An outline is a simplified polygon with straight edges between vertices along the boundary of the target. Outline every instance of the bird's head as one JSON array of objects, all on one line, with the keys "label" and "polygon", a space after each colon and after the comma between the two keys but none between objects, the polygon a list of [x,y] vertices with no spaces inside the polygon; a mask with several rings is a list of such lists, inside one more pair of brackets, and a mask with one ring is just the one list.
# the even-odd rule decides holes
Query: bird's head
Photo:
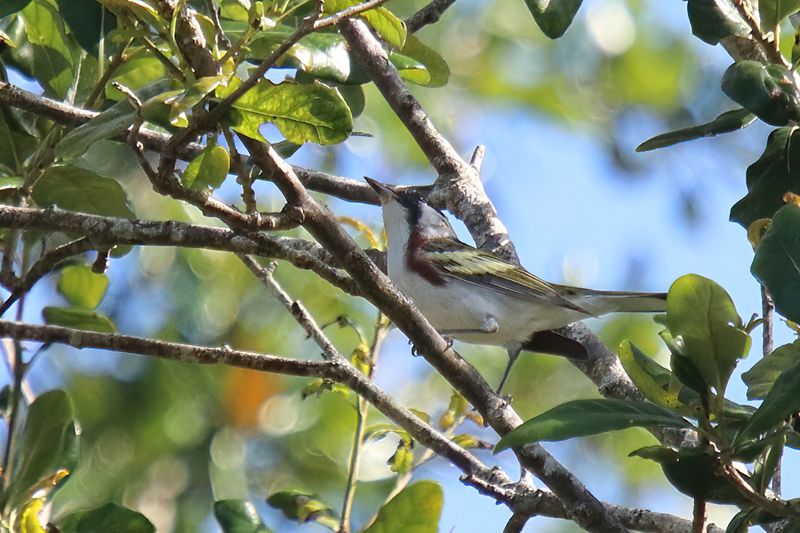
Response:
[{"label": "bird's head", "polygon": [[397,241],[406,242],[413,234],[424,240],[440,238],[456,238],[455,232],[444,214],[427,203],[423,197],[414,191],[403,189],[397,189],[367,177],[364,179],[377,193],[381,203],[385,229],[389,239],[390,246]]}]

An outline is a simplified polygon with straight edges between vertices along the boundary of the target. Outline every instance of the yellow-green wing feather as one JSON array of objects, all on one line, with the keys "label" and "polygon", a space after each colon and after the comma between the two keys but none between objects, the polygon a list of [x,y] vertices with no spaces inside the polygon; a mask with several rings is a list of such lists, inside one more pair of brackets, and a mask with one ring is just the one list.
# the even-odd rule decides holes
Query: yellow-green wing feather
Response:
[{"label": "yellow-green wing feather", "polygon": [[518,266],[490,253],[479,250],[459,241],[451,239],[435,239],[425,243],[419,250],[420,258],[434,266],[442,275],[452,277],[478,285],[487,286],[515,296],[535,300],[545,300],[592,316],[591,314],[568,300],[551,284]]}]

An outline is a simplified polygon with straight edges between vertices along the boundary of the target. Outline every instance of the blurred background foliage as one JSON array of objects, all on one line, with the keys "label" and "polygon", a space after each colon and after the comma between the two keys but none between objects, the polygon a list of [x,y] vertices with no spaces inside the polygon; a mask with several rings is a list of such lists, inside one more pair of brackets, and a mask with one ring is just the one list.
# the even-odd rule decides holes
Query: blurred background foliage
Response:
[{"label": "blurred background foliage", "polygon": [[[341,500],[355,419],[352,397],[334,391],[300,398],[307,381],[223,367],[204,367],[125,355],[52,346],[37,362],[30,379],[37,391],[63,385],[72,395],[83,434],[80,466],[54,500],[58,514],[115,500],[144,513],[163,531],[190,532],[215,529],[210,502],[226,498],[251,498],[271,526],[279,531],[322,531],[320,525],[297,525],[263,503],[266,496],[279,489],[298,488],[314,492],[336,508]],[[717,88],[724,66],[721,50],[710,48],[690,36],[683,2],[651,0],[587,0],[564,38],[551,42],[536,27],[522,1],[458,0],[439,23],[422,29],[418,37],[443,55],[452,73],[446,88],[413,88],[436,124],[463,154],[474,148],[468,142],[481,136],[475,116],[498,114],[563,129],[598,146],[615,170],[597,176],[630,186],[659,174],[652,166],[680,165],[677,153],[666,152],[658,158],[635,157],[634,147],[652,134],[708,120],[732,106]],[[223,345],[303,358],[317,358],[319,350],[235,257],[217,252],[163,248],[140,248],[110,264],[110,290],[100,307],[125,333],[198,344]],[[434,178],[422,154],[373,86],[367,85],[365,110],[354,126],[373,137],[355,137],[336,147],[303,146],[291,162],[354,177],[366,173],[394,183],[429,183]],[[685,514],[688,500],[668,489],[655,463],[625,457],[629,450],[654,442],[645,431],[629,430],[558,446],[557,455],[582,477],[620,488],[613,501],[625,505],[644,505],[657,495]],[[562,359],[524,356],[516,366],[507,389],[524,419],[571,398],[598,396],[590,382]],[[422,362],[414,358],[401,335],[394,332],[378,366],[376,381],[408,405],[426,411],[435,421],[447,407],[451,390]],[[82,159],[102,174],[112,174],[123,183],[139,218],[210,222],[193,208],[154,193],[127,150],[104,142]],[[292,296],[301,300],[321,324],[346,315],[369,336],[375,324],[375,310],[310,275],[282,264],[276,276]],[[355,524],[365,524],[391,490],[396,476],[387,464],[397,445],[396,436],[367,445],[356,505]],[[443,530],[470,531],[500,530],[505,510],[490,510],[485,527],[474,529],[474,511],[458,511],[477,501],[442,461],[432,461],[417,475],[438,480],[446,486]],[[618,317],[598,324],[597,330],[611,348],[627,337],[650,355],[659,351],[658,327],[647,318]],[[708,184],[677,177],[671,193],[660,200],[673,204],[688,228],[702,228]],[[702,149],[742,164],[759,150],[746,134],[719,138]],[[506,357],[493,349],[463,346],[463,352],[491,382],[499,379]],[[117,75],[131,88],[164,74],[157,66],[132,60]],[[42,305],[58,300],[53,278],[37,288],[27,306],[28,319],[37,320]],[[631,266],[619,289],[647,278],[649,256],[624,257]],[[359,345],[353,330],[334,325],[326,329],[341,352],[349,353]],[[377,222],[376,210],[326,198],[337,213]],[[256,184],[261,209],[272,210],[281,204],[270,184]],[[387,5],[400,16],[408,16],[427,2],[393,0]],[[527,531],[569,531],[573,524],[533,520]],[[513,153],[547,141],[540,138],[507,138]],[[228,183],[216,194],[227,202],[239,202],[237,186]],[[564,268],[559,281],[580,282],[583,273]],[[464,430],[490,440],[491,435],[468,420]],[[572,145],[552,146],[564,158],[571,158]],[[742,173],[718,178],[742,183]],[[11,81],[20,82],[19,74],[9,67]],[[477,513],[493,506],[486,500]],[[374,412],[369,423],[381,421]]]}]

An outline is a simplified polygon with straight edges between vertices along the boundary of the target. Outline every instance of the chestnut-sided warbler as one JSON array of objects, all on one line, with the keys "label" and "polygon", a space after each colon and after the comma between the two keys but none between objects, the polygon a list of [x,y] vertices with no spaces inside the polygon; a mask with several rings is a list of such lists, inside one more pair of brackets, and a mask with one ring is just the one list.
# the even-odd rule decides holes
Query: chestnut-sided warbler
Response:
[{"label": "chestnut-sided warbler", "polygon": [[509,362],[497,391],[502,389],[511,367],[522,349],[580,359],[587,357],[585,347],[550,330],[560,328],[576,321],[613,312],[658,312],[666,309],[666,293],[650,293],[599,291],[549,283],[499,256],[473,247],[461,242],[444,214],[431,206],[420,195],[408,190],[398,190],[369,178],[365,178],[380,197],[384,225],[388,238],[387,265],[389,278],[414,304],[440,334],[468,343],[501,346],[508,350]]}]

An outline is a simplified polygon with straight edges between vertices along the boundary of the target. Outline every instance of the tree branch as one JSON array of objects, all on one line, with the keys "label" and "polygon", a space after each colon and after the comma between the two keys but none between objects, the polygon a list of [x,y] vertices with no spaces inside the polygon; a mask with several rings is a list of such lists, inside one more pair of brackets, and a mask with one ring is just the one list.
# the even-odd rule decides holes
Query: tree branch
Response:
[{"label": "tree branch", "polygon": [[[419,353],[473,405],[479,410],[487,422],[502,436],[523,422],[508,403],[500,398],[477,371],[457,354],[409,301],[406,297],[394,288],[389,280],[363,252],[336,220],[332,213],[315,202],[305,189],[290,166],[269,146],[240,135],[241,140],[257,164],[276,184],[289,204],[298,206],[305,213],[304,226],[320,244],[336,257],[363,291],[363,295],[387,315],[410,339]],[[590,531],[624,531],[623,527],[612,517],[606,514],[599,502],[584,485],[539,445],[526,445],[517,452],[521,462],[547,484],[564,502],[574,521]]]},{"label": "tree branch", "polygon": [[142,221],[100,216],[67,211],[56,208],[40,209],[0,206],[0,227],[16,229],[33,229],[73,233],[85,236],[95,245],[111,246],[124,244],[158,246],[175,246],[216,250],[255,255],[288,261],[298,268],[312,271],[330,283],[350,294],[359,295],[360,291],[353,280],[331,265],[337,263],[332,256],[315,243],[301,239],[272,236],[253,232],[244,234],[227,229],[189,224],[173,221]]},{"label": "tree branch", "polygon": [[363,63],[379,90],[407,129],[439,175],[428,198],[431,203],[444,207],[464,222],[478,246],[515,260],[517,256],[513,245],[509,239],[507,230],[498,217],[496,211],[486,195],[477,170],[461,158],[455,149],[438,131],[420,104],[410,92],[381,45],[364,23],[358,20],[349,19],[340,23],[340,30],[357,58]]},{"label": "tree branch", "polygon": [[277,264],[273,262],[265,268],[258,264],[255,260],[244,254],[236,254],[244,264],[262,283],[273,296],[285,307],[307,334],[323,351],[323,357],[330,360],[341,356],[337,350],[305,308],[300,302],[291,298],[276,281],[273,275]]},{"label": "tree branch", "polygon": [[430,3],[405,20],[407,30],[412,33],[415,33],[423,27],[427,25],[436,23],[450,6],[455,3],[455,0],[432,0]]},{"label": "tree branch", "polygon": [[[466,473],[464,482],[510,507],[515,512],[559,518],[571,518],[558,498],[550,493],[536,490],[524,483],[510,483],[510,479],[499,469],[486,467],[470,453],[456,445],[398,403],[342,358],[321,361],[296,359],[232,349],[228,347],[216,348],[161,341],[113,333],[102,333],[48,325],[36,325],[0,320],[0,337],[39,342],[64,344],[78,349],[91,348],[156,357],[174,361],[201,364],[220,364],[292,376],[327,378],[346,385],[366,399],[384,415],[408,431],[416,441],[431,449]],[[627,527],[640,531],[655,531],[668,533],[687,532],[691,522],[670,515],[639,509],[631,509],[603,503],[605,509],[620,520]],[[713,533],[721,533],[721,529],[707,529]]]},{"label": "tree branch", "polygon": [[[6,106],[30,112],[47,118],[63,125],[77,127],[96,117],[99,113],[70,105],[42,96],[31,93],[13,85],[0,81],[0,106]],[[371,188],[361,181],[331,175],[320,171],[294,166],[294,168],[301,180],[309,189],[338,197],[346,200],[378,205],[377,196]],[[146,149],[161,153],[172,139],[170,135],[144,128],[140,128],[138,137]],[[205,146],[198,143],[188,143],[177,151],[181,159],[189,161],[201,153]],[[125,142],[124,136],[118,140]]]}]

